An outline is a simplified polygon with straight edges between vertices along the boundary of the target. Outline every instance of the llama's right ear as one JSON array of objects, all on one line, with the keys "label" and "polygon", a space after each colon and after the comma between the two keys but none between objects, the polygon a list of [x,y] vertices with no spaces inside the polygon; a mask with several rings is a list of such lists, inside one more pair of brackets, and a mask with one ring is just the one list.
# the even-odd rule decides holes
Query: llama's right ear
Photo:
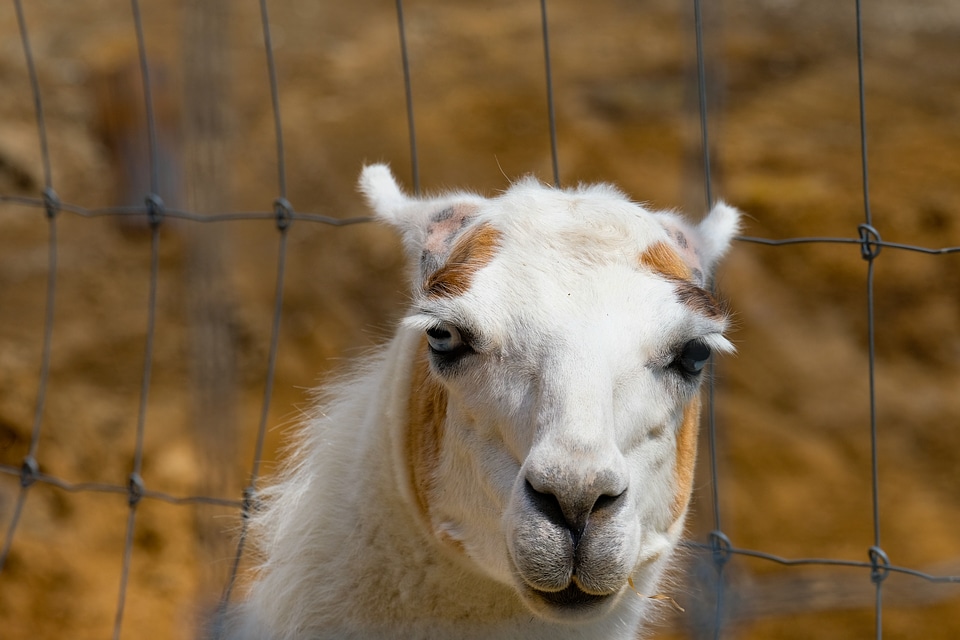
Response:
[{"label": "llama's right ear", "polygon": [[400,230],[404,244],[416,269],[415,280],[422,283],[447,260],[455,240],[473,223],[483,201],[479,196],[463,193],[425,199],[409,197],[403,193],[386,164],[375,164],[364,167],[359,180],[359,189],[378,218]]},{"label": "llama's right ear", "polygon": [[390,223],[396,224],[399,212],[410,201],[401,190],[390,170],[386,164],[375,164],[365,166],[362,170],[358,186],[361,193],[365,196],[368,206],[383,220]]},{"label": "llama's right ear", "polygon": [[422,200],[409,197],[403,192],[386,164],[374,164],[363,167],[358,187],[378,219],[389,224],[400,231],[406,248],[413,255],[419,253],[426,241],[429,209]]}]

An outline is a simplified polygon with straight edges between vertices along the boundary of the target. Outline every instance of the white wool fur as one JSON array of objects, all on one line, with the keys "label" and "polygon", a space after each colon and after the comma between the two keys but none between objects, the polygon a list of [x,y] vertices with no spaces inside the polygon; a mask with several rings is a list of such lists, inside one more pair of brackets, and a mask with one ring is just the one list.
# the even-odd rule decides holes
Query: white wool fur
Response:
[{"label": "white wool fur", "polygon": [[[414,274],[413,307],[389,344],[326,393],[304,425],[284,472],[257,497],[263,506],[252,515],[251,532],[261,558],[246,597],[224,620],[227,637],[245,640],[486,638],[538,640],[633,638],[661,604],[637,594],[654,595],[683,530],[684,512],[676,513],[675,454],[682,415],[698,393],[695,378],[676,372],[677,353],[692,340],[724,352],[733,348],[722,334],[726,319],[705,316],[678,299],[672,279],[639,267],[638,258],[653,243],[673,242],[679,228],[694,246],[691,267],[711,272],[737,230],[738,212],[722,203],[697,227],[672,214],[653,214],[604,184],[562,191],[525,179],[494,200],[460,192],[420,200],[404,195],[384,164],[364,168],[359,187],[378,216],[401,230]],[[424,331],[453,326],[472,338],[472,351],[450,374],[433,354],[430,378],[442,387],[446,403],[441,442],[428,487],[411,485],[406,434],[415,360],[424,355]],[[486,223],[496,229],[496,253],[470,276],[469,290],[457,295],[428,295],[421,287],[462,233]],[[562,509],[586,499],[589,524],[575,547],[537,505],[553,495]],[[550,593],[575,586],[598,597],[596,605],[551,604]],[[573,578],[551,565],[573,564]],[[427,501],[427,516],[418,514],[418,499]]]}]

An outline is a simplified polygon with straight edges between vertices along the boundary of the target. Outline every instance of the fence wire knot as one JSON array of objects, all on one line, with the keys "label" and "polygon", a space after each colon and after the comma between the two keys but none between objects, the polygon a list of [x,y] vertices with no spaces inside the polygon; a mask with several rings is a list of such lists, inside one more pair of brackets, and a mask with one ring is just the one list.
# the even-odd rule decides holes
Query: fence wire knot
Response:
[{"label": "fence wire knot", "polygon": [[151,227],[157,227],[162,221],[164,213],[164,204],[161,198],[156,193],[152,193],[147,196],[145,200],[147,216],[148,221]]},{"label": "fence wire knot", "polygon": [[878,256],[882,247],[881,243],[882,241],[880,234],[874,227],[868,224],[860,224],[858,228],[860,240],[861,254],[864,260],[870,261]]},{"label": "fence wire knot", "polygon": [[130,475],[128,483],[128,504],[132,507],[139,503],[139,501],[144,497],[145,489],[142,478],[138,473],[135,472]]},{"label": "fence wire knot", "polygon": [[290,225],[293,219],[293,208],[289,201],[282,197],[276,199],[274,202],[274,209],[276,224],[277,228],[282,231],[286,230]]},{"label": "fence wire knot", "polygon": [[719,570],[730,560],[731,555],[732,543],[726,534],[719,530],[715,530],[709,533],[710,546],[712,551],[713,561]]},{"label": "fence wire knot", "polygon": [[21,466],[20,481],[21,488],[27,488],[38,480],[39,468],[36,459],[32,456],[28,455],[24,460]]},{"label": "fence wire knot", "polygon": [[889,574],[890,561],[886,553],[879,546],[872,546],[869,550],[869,557],[872,565],[871,576],[871,581],[875,584],[879,584],[885,580]]},{"label": "fence wire knot", "polygon": [[259,502],[255,486],[251,485],[244,489],[243,494],[241,515],[244,520],[249,519],[254,512],[258,510],[259,506]]},{"label": "fence wire knot", "polygon": [[48,219],[53,219],[57,214],[61,207],[61,202],[57,193],[52,187],[46,187],[43,192],[43,202],[46,215]]}]

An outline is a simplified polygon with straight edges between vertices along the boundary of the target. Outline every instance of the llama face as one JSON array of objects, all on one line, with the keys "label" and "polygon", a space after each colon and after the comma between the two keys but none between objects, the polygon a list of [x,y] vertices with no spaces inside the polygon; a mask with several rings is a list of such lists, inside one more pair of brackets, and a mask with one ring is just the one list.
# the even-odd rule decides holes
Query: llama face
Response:
[{"label": "llama face", "polygon": [[650,213],[607,186],[558,191],[526,180],[490,201],[461,193],[428,201],[404,198],[384,166],[367,167],[360,183],[375,210],[401,228],[413,267],[414,307],[404,323],[415,355],[406,428],[398,460],[416,512],[430,534],[477,570],[510,587],[536,614],[553,619],[574,620],[598,616],[618,605],[631,582],[643,593],[654,594],[657,580],[680,537],[692,485],[702,370],[712,352],[732,349],[723,335],[727,319],[704,286],[736,230],[738,213],[720,204],[697,228],[673,215]]}]

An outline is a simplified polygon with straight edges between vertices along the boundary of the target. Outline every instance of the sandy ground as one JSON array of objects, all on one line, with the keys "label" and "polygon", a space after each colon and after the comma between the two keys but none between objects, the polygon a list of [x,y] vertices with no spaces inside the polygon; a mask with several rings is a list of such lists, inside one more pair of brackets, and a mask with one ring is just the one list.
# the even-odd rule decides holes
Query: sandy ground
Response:
[{"label": "sandy ground", "polygon": [[[765,246],[739,242],[719,281],[736,315],[738,356],[723,359],[716,374],[720,522],[735,546],[786,556],[865,560],[874,538],[871,498],[866,265],[856,244]],[[773,238],[820,236],[856,238],[863,219],[854,10],[850,3],[728,0],[705,8],[714,193],[749,213],[746,235]],[[279,235],[270,221],[200,224],[167,219],[161,227],[157,321],[141,473],[147,488],[177,496],[208,495],[237,499],[248,480],[266,376]],[[700,215],[704,209],[692,3],[554,0],[549,5],[561,181],[613,181],[639,200]],[[881,542],[892,563],[942,574],[960,575],[960,255],[927,256],[885,247],[875,263],[876,373]],[[51,367],[37,456],[42,472],[70,481],[124,485],[132,467],[147,323],[151,238],[141,221],[63,213],[56,218],[58,268]],[[537,3],[410,1],[406,7],[422,188],[466,187],[490,195],[527,172],[552,181],[539,7]],[[365,214],[352,186],[363,161],[387,160],[413,188],[395,4],[365,0],[343,2],[270,1],[283,126],[286,196],[296,210],[343,218]],[[233,1],[210,24],[192,3],[143,0],[145,39],[154,78],[162,196],[168,205],[199,211],[270,211],[281,190],[258,6]],[[866,2],[864,18],[871,213],[885,241],[936,247],[960,245],[960,5],[945,0]],[[36,0],[24,4],[45,110],[53,185],[63,201],[90,208],[141,202],[146,182],[142,106],[130,5],[119,0]],[[312,386],[389,334],[405,304],[398,242],[374,224],[337,228],[298,221],[289,229],[278,365],[267,421],[266,472]],[[31,487],[0,584],[0,626],[3,638],[103,638],[112,635],[128,509],[124,494],[68,492],[39,482]],[[218,597],[229,569],[238,519],[234,508],[178,505],[147,499],[139,505],[123,629],[124,638],[185,638]],[[874,633],[873,586],[865,569],[790,567],[738,557],[725,568],[728,638],[863,638]],[[18,468],[30,445],[40,370],[50,227],[40,209],[0,201],[0,463]],[[0,10],[0,195],[37,197],[45,186],[34,109],[13,7]],[[893,575],[884,585],[884,638],[960,637],[960,587]],[[655,636],[701,638],[712,611],[713,568],[693,558],[671,592],[687,613],[667,616]],[[703,542],[715,523],[707,455],[703,455],[690,537]],[[0,531],[7,530],[19,490],[18,477],[0,473]]]}]

